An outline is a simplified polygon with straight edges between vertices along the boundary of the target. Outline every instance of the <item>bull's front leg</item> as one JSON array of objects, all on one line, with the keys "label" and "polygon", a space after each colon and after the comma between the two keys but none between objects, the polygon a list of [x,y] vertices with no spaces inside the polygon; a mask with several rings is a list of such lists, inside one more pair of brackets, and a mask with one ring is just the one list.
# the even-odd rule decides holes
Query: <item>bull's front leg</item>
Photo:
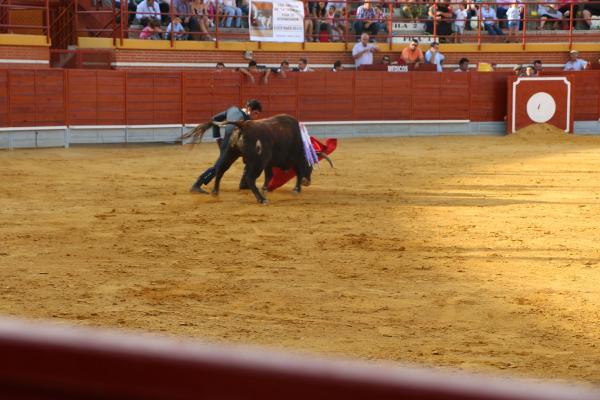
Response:
[{"label": "bull's front leg", "polygon": [[251,164],[247,164],[247,168],[245,176],[246,182],[248,186],[252,191],[256,198],[259,203],[264,204],[268,204],[267,200],[261,193],[258,189],[256,185],[256,180],[265,167],[257,162]]}]

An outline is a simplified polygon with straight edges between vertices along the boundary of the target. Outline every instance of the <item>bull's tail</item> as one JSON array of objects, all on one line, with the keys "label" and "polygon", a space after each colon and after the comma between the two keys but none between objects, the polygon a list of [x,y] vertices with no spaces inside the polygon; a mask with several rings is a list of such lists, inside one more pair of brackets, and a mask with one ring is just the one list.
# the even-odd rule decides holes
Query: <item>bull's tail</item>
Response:
[{"label": "bull's tail", "polygon": [[212,121],[200,124],[199,125],[189,132],[181,136],[182,141],[183,140],[193,138],[193,142],[196,142],[202,139],[203,136],[206,131],[213,126],[213,121]]}]

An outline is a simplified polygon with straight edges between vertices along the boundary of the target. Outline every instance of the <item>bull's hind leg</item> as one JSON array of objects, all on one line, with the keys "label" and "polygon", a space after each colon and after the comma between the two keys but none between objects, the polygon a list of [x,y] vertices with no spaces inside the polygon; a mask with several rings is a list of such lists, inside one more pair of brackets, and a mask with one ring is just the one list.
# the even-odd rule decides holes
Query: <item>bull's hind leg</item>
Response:
[{"label": "bull's hind leg", "polygon": [[247,169],[244,175],[248,186],[252,191],[256,198],[259,203],[266,204],[268,200],[261,194],[256,185],[256,180],[264,169],[259,166],[255,166],[251,167],[247,165]]},{"label": "bull's hind leg", "polygon": [[293,190],[294,194],[299,194],[301,191],[301,186],[305,183],[306,179],[305,174],[305,170],[302,165],[296,165],[294,168],[296,172],[296,184]]},{"label": "bull's hind leg", "polygon": [[268,192],[268,187],[271,180],[273,176],[272,169],[270,166],[267,166],[264,170],[264,176],[265,178],[264,183],[262,189],[263,192]]}]

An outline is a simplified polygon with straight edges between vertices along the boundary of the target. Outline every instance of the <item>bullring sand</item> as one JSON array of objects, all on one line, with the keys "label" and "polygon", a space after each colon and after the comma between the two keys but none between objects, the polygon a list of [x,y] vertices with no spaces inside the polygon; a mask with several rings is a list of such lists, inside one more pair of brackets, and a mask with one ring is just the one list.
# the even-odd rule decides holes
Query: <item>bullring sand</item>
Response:
[{"label": "bullring sand", "polygon": [[187,193],[195,178],[218,155],[215,144],[200,144],[192,150],[187,146],[106,146],[0,152],[0,313],[80,325],[122,328],[229,343],[257,344],[303,352],[453,368],[461,370],[600,384],[600,250],[597,243],[600,211],[600,138],[568,136],[545,127],[534,127],[506,137],[433,137],[342,140],[332,157],[337,168],[321,167],[300,196],[292,196],[290,184],[268,195],[271,205],[257,206],[251,194],[236,190],[242,167],[237,163],[224,179],[220,199]]}]

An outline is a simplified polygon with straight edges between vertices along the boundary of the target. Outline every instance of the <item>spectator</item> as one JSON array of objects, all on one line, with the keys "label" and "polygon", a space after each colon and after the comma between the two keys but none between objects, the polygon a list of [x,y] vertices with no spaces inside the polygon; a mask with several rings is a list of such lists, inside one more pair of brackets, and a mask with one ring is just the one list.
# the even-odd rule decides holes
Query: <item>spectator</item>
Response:
[{"label": "spectator", "polygon": [[435,42],[432,42],[430,48],[425,55],[425,62],[429,64],[435,64],[437,72],[441,72],[444,70],[442,65],[445,57],[439,50],[439,44]]},{"label": "spectator", "polygon": [[155,0],[159,2],[159,7],[161,14],[161,18],[162,24],[166,25],[171,22],[170,17],[170,0]]},{"label": "spectator", "polygon": [[590,1],[586,2],[583,8],[582,15],[586,24],[587,24],[589,30],[592,26],[592,17],[595,16],[600,16],[600,3],[596,2],[588,2]]},{"label": "spectator", "polygon": [[[551,29],[557,29],[562,19],[562,13],[557,10],[557,4],[551,3],[549,4],[539,4],[537,12],[540,19],[540,23],[538,29],[543,30],[546,22],[551,20]],[[556,0],[545,0],[551,2]]]},{"label": "spectator", "polygon": [[340,60],[338,60],[334,62],[333,67],[331,71],[334,72],[342,71],[344,68]]},{"label": "spectator", "polygon": [[345,1],[339,1],[335,2],[327,2],[327,9],[334,7],[337,11],[341,11],[346,8],[345,7],[346,4]]},{"label": "spectator", "polygon": [[249,60],[248,67],[246,68],[239,68],[239,72],[247,76],[251,83],[256,83],[253,73],[259,72],[258,70],[257,63],[255,60],[251,60],[250,62]]},{"label": "spectator", "polygon": [[192,17],[195,19],[201,39],[208,40],[214,40],[209,32],[210,22],[209,18],[210,14],[209,8],[210,4],[210,1],[198,0],[194,0],[191,4],[192,13],[196,16]]},{"label": "spectator", "polygon": [[381,62],[382,65],[389,66],[391,64],[391,60],[390,56],[386,54],[386,55],[383,56]]},{"label": "spectator", "polygon": [[508,36],[505,42],[509,43],[514,36],[516,42],[519,29],[521,9],[519,7],[516,1],[513,1],[510,7],[507,11],[506,14],[508,30]]},{"label": "spectator", "polygon": [[521,77],[525,76],[525,68],[523,65],[519,64],[513,68],[513,71],[514,75]]},{"label": "spectator", "polygon": [[535,72],[535,76],[541,76],[543,72],[543,68],[542,61],[540,60],[535,60],[533,61],[533,65]]},{"label": "spectator", "polygon": [[483,3],[480,10],[481,14],[481,19],[483,22],[485,28],[490,35],[503,35],[502,31],[497,24],[497,20],[495,10],[488,5],[487,3]]},{"label": "spectator", "polygon": [[241,23],[242,9],[236,6],[236,0],[222,0],[223,8],[223,13],[227,16],[225,24],[226,29],[232,27],[233,17],[235,17],[235,28],[241,28]]},{"label": "spectator", "polygon": [[[131,25],[136,19],[137,4],[134,0],[131,0],[127,1],[127,13],[128,25]],[[115,4],[117,9],[120,10],[121,6],[119,1],[118,0]],[[120,20],[120,16],[121,15],[117,16],[117,21],[119,24]]]},{"label": "spectator", "polygon": [[361,37],[359,42],[355,44],[352,50],[352,55],[354,59],[355,65],[357,69],[362,65],[373,65],[373,53],[379,51],[378,47],[373,44],[369,43],[369,35],[366,33],[362,33]]},{"label": "spectator", "polygon": [[340,41],[343,35],[343,31],[342,27],[339,22],[339,18],[336,9],[335,5],[328,5],[326,17],[327,24],[331,27],[331,31],[330,42],[336,42]]},{"label": "spectator", "polygon": [[305,41],[311,42],[317,38],[313,39],[313,31],[314,27],[312,18],[310,18],[312,9],[312,3],[307,0],[303,0],[304,6],[304,12],[305,16],[304,23]]},{"label": "spectator", "polygon": [[466,0],[467,4],[467,22],[465,26],[465,30],[477,30],[480,23],[478,20],[479,18],[479,7],[476,3],[476,0]]},{"label": "spectator", "polygon": [[237,3],[239,8],[242,10],[242,26],[246,28],[250,27],[249,26],[248,18],[249,16],[249,0],[239,0]]},{"label": "spectator", "polygon": [[430,6],[428,13],[429,18],[426,22],[426,31],[432,35],[434,32],[434,23],[435,25],[435,31],[436,35],[440,36],[440,41],[445,41],[447,36],[452,35],[452,29],[450,21],[453,19],[453,15],[448,4],[445,0],[440,0],[439,2]]},{"label": "spectator", "polygon": [[528,66],[526,67],[525,68],[525,76],[528,77],[536,77],[535,70],[533,66]]},{"label": "spectator", "polygon": [[566,62],[564,67],[564,71],[581,71],[586,69],[588,65],[588,62],[584,60],[579,58],[579,52],[575,50],[570,50],[569,55],[570,59]]},{"label": "spectator", "polygon": [[289,63],[287,60],[283,60],[280,64],[280,66],[281,67],[272,69],[272,72],[279,74],[284,78],[288,77],[287,76],[287,73],[294,71],[290,68]]},{"label": "spectator", "polygon": [[379,29],[385,31],[387,34],[387,15],[385,11],[382,8],[380,4],[377,4],[373,7],[375,11],[375,21],[378,23]]},{"label": "spectator", "polygon": [[419,0],[408,0],[405,4],[404,2],[401,9],[401,13],[403,17],[412,21],[412,22],[416,22],[420,19],[425,17],[427,13],[427,7],[422,4]]},{"label": "spectator", "polygon": [[187,40],[187,35],[185,34],[185,30],[182,24],[181,17],[174,17],[172,22],[170,22],[167,28],[166,39],[169,40],[172,35],[175,40]]},{"label": "spectator", "polygon": [[[498,21],[498,27],[500,28],[507,27],[507,23],[503,22],[507,17],[507,13],[511,5],[511,2],[517,0],[496,0],[495,9]],[[493,3],[492,6],[494,5]]]},{"label": "spectator", "polygon": [[376,19],[376,14],[374,9],[371,5],[370,0],[366,0],[362,6],[358,7],[354,24],[354,30],[357,37],[360,37],[364,31],[368,31],[372,36],[376,36],[379,32],[380,28],[379,24]]},{"label": "spectator", "polygon": [[417,39],[412,39],[408,47],[405,47],[402,51],[400,57],[399,62],[406,64],[415,64],[416,69],[420,63],[424,63],[424,57],[423,53],[419,47],[418,48],[419,43]]},{"label": "spectator", "polygon": [[313,20],[314,26],[315,40],[320,42],[325,40],[321,40],[321,30],[325,27],[328,37],[327,41],[330,41],[332,34],[332,30],[327,21],[327,10],[325,2],[317,2],[313,7]]},{"label": "spectator", "polygon": [[162,32],[160,25],[158,21],[154,19],[150,19],[147,24],[140,33],[139,39],[152,40],[160,40]]},{"label": "spectator", "polygon": [[[577,18],[579,6],[578,4],[574,4],[576,0],[558,0],[558,10],[562,15],[562,27],[559,29],[569,29],[571,8],[571,3],[573,6],[574,18]],[[576,29],[575,25],[576,25],[577,21],[576,19],[573,20],[573,28]]]},{"label": "spectator", "polygon": [[160,7],[157,1],[153,0],[144,0],[137,5],[136,12],[136,20],[139,21],[144,17],[151,19],[155,19],[160,22],[161,20]]},{"label": "spectator", "polygon": [[460,2],[456,8],[453,12],[454,16],[454,21],[452,24],[452,29],[454,37],[454,43],[461,43],[467,19],[467,12],[465,3]]},{"label": "spectator", "polygon": [[216,67],[215,66],[216,70],[216,71],[221,72],[225,70],[225,64],[222,62],[217,62]]},{"label": "spectator", "polygon": [[308,62],[306,58],[300,58],[298,62],[298,66],[299,72],[314,72],[314,70],[308,67]]},{"label": "spectator", "polygon": [[[183,24],[187,31],[191,33],[200,32],[200,25],[198,21],[198,17],[194,16],[195,13],[189,0],[172,0],[172,4],[175,14],[181,18]],[[188,35],[188,39],[192,40],[194,39],[193,35]]]},{"label": "spectator", "polygon": [[461,58],[459,62],[459,67],[453,72],[468,72],[469,68],[469,60],[466,58]]}]

